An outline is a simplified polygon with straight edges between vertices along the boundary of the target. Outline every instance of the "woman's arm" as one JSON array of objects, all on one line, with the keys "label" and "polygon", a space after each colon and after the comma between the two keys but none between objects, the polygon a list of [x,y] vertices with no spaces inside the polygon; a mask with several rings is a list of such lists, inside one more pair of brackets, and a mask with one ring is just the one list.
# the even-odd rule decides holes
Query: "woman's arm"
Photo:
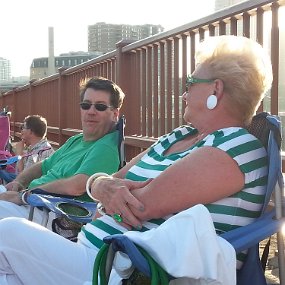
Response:
[{"label": "woman's arm", "polygon": [[[110,214],[111,216],[116,213],[125,213],[129,220],[125,219],[128,223],[123,224],[127,227],[130,228],[128,225],[132,225],[136,227],[141,227],[141,221],[134,216],[127,205],[133,205],[131,206],[139,211],[144,211],[144,205],[131,194],[131,190],[143,187],[151,181],[141,182],[136,182],[125,179],[124,178],[129,169],[138,162],[141,158],[148,150],[146,150],[134,158],[125,166],[120,170],[114,174],[110,177],[103,177],[98,178],[92,183],[91,190],[92,195],[94,199],[102,202],[106,209],[106,213]],[[112,209],[117,209],[120,208],[120,212],[112,211]],[[100,216],[97,212],[95,218]]]},{"label": "woman's arm", "polygon": [[[148,220],[152,218],[158,218],[175,213],[200,203],[205,204],[210,203],[231,195],[241,190],[244,185],[244,175],[240,170],[236,162],[226,153],[218,149],[211,147],[203,147],[188,155],[168,168],[157,177],[145,185],[133,181],[125,180],[126,188],[122,184],[118,187],[112,187],[124,182],[115,181],[106,183],[102,181],[95,184],[94,191],[101,189],[102,193],[101,200],[109,214],[120,213],[125,223],[135,227],[139,226],[139,222]],[[132,196],[136,198],[144,205],[144,209],[139,209],[128,202]]]},{"label": "woman's arm", "polygon": [[212,147],[203,147],[190,154],[174,164],[164,171],[155,179],[143,188],[132,191],[132,194],[144,204],[145,210],[142,212],[130,207],[135,216],[144,221],[153,218],[159,218],[188,208],[199,203],[204,204],[211,203],[234,194],[242,189],[244,185],[244,175],[235,161],[227,154],[223,151]]}]

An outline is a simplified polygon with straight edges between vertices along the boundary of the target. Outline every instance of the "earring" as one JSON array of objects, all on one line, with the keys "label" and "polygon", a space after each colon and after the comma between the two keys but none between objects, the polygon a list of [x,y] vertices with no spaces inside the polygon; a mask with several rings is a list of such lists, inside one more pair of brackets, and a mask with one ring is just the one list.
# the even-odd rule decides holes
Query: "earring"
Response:
[{"label": "earring", "polygon": [[217,97],[213,94],[211,95],[209,95],[208,99],[207,97],[207,102],[206,104],[208,109],[210,110],[214,109],[217,105]]}]

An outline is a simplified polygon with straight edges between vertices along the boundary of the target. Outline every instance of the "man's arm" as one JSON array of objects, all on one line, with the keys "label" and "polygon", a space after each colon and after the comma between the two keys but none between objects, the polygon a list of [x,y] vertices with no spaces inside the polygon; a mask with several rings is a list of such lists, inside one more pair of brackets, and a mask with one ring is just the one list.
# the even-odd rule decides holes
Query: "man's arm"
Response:
[{"label": "man's arm", "polygon": [[[88,177],[88,176],[83,174],[79,174],[72,177],[65,179],[61,179],[41,186],[40,188],[48,192],[58,194],[67,195],[78,196],[82,195],[85,191],[85,187]],[[10,201],[11,202],[20,205],[24,204],[23,203],[21,196],[17,191],[18,191],[24,188],[20,188],[19,190],[9,191],[0,194],[0,200]],[[15,187],[20,185],[15,182]],[[9,183],[13,185],[13,182]]]},{"label": "man's arm", "polygon": [[41,165],[42,167],[42,162],[39,162],[29,168],[24,170],[17,176],[15,180],[7,184],[6,187],[8,191],[18,191],[27,188],[31,181],[35,179],[40,177],[42,174],[42,170]]},{"label": "man's arm", "polygon": [[56,180],[54,181],[40,186],[40,188],[48,192],[58,194],[64,195],[79,196],[85,193],[85,186],[88,179],[88,176],[84,174],[78,174],[71,177],[63,179]]}]

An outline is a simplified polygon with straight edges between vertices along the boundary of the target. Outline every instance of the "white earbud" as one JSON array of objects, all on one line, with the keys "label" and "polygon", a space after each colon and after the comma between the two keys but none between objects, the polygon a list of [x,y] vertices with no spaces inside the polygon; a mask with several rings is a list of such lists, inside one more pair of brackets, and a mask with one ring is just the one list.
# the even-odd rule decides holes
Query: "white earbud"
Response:
[{"label": "white earbud", "polygon": [[208,99],[207,97],[207,101],[206,105],[207,103],[207,108],[210,110],[214,109],[217,105],[217,97],[213,94],[211,95],[209,95]]}]

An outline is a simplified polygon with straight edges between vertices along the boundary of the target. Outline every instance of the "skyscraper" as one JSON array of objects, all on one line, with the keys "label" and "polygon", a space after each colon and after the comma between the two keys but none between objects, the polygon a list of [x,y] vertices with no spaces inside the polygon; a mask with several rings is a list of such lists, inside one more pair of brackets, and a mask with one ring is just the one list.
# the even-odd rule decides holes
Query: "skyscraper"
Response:
[{"label": "skyscraper", "polygon": [[10,80],[11,76],[11,68],[10,61],[1,57],[0,58],[0,81],[6,81]]},{"label": "skyscraper", "polygon": [[163,31],[163,27],[159,25],[154,25],[148,24],[144,25],[108,24],[104,22],[100,22],[93,25],[88,25],[88,52],[101,52],[106,53],[112,51],[116,48],[116,44],[123,39],[132,39],[135,41],[148,37]]}]

